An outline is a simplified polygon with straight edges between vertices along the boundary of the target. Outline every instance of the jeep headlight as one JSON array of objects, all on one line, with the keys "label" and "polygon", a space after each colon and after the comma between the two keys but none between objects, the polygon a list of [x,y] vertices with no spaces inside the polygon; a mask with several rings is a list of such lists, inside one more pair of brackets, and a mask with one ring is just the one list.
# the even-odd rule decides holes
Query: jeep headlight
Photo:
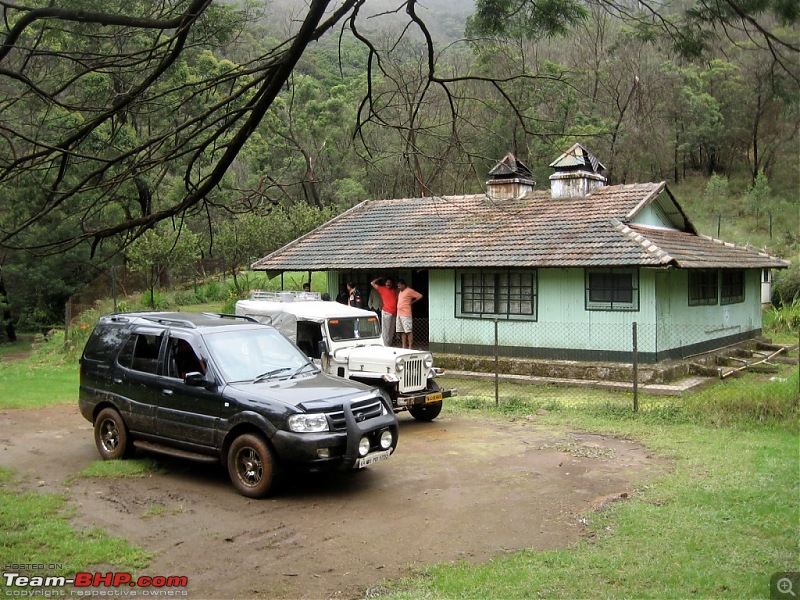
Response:
[{"label": "jeep headlight", "polygon": [[431,354],[426,354],[424,358],[424,367],[427,369],[431,369],[433,366],[433,358]]},{"label": "jeep headlight", "polygon": [[405,366],[405,358],[401,357],[397,357],[395,361],[395,367],[396,371],[403,371]]},{"label": "jeep headlight", "polygon": [[324,432],[329,430],[328,422],[324,414],[295,414],[288,417],[288,426],[291,431],[303,433],[310,432]]}]

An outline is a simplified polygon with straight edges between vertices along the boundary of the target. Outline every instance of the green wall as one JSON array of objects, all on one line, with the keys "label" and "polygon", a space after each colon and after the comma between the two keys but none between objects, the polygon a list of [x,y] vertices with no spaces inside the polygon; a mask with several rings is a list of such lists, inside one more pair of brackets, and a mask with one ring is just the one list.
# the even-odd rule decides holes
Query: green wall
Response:
[{"label": "green wall", "polygon": [[[497,334],[502,356],[535,356],[581,360],[601,360],[630,361],[633,344],[633,323],[637,322],[638,350],[643,360],[652,361],[683,356],[759,335],[761,326],[760,299],[760,270],[747,270],[745,278],[745,302],[731,305],[688,306],[688,272],[671,268],[667,270],[643,269],[639,271],[639,311],[588,311],[584,305],[585,283],[584,269],[538,269],[538,317],[537,321],[515,320],[498,320]],[[456,318],[456,276],[453,270],[430,271],[430,310],[429,333],[432,350],[492,354],[495,338],[494,320],[488,319]]]}]

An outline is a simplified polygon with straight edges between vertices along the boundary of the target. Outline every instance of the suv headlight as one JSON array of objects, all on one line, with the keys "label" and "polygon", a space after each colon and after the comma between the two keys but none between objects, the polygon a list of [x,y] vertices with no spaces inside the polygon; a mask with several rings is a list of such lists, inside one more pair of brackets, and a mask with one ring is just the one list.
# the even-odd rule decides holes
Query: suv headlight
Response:
[{"label": "suv headlight", "polygon": [[397,357],[395,361],[395,367],[396,371],[403,371],[405,366],[405,358],[401,357]]},{"label": "suv headlight", "polygon": [[424,367],[427,369],[431,369],[433,366],[433,358],[431,354],[426,354],[424,358]]},{"label": "suv headlight", "polygon": [[290,430],[294,432],[324,432],[329,430],[327,419],[325,415],[321,414],[295,414],[288,417],[288,425]]}]

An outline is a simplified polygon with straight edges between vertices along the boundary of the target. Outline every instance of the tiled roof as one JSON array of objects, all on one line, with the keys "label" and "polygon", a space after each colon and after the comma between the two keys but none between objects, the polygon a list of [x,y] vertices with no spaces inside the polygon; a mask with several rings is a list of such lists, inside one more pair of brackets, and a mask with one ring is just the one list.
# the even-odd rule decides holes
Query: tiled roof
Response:
[{"label": "tiled roof", "polygon": [[626,221],[665,189],[664,182],[599,187],[587,197],[552,199],[548,190],[530,192],[522,198],[501,200],[493,199],[484,194],[365,201],[313,231],[254,263],[253,269],[275,271],[416,268],[527,267],[675,266],[684,267],[784,267],[786,262],[746,249],[734,248],[688,232],[670,236],[668,232],[627,225]]},{"label": "tiled roof", "polygon": [[789,266],[788,262],[758,251],[707,237],[679,231],[648,228],[639,226],[632,226],[626,229],[636,238],[640,236],[650,244],[671,257],[676,265],[683,268],[781,268]]}]

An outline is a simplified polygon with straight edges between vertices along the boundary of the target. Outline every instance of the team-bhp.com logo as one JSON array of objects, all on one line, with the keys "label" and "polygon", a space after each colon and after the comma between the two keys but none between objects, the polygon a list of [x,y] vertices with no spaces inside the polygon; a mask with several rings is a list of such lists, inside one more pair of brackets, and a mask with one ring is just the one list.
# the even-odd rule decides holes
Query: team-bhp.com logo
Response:
[{"label": "team-bhp.com logo", "polygon": [[[101,595],[108,596],[187,596],[188,592],[184,588],[188,587],[188,578],[184,576],[144,576],[134,577],[131,573],[125,572],[92,573],[80,572],[73,577],[31,574],[22,574],[18,572],[3,572],[3,579],[6,596],[21,597],[42,597],[74,595],[87,596]],[[63,590],[67,585],[77,589]],[[102,588],[116,588],[107,591]],[[136,591],[130,588],[141,588]]]}]

